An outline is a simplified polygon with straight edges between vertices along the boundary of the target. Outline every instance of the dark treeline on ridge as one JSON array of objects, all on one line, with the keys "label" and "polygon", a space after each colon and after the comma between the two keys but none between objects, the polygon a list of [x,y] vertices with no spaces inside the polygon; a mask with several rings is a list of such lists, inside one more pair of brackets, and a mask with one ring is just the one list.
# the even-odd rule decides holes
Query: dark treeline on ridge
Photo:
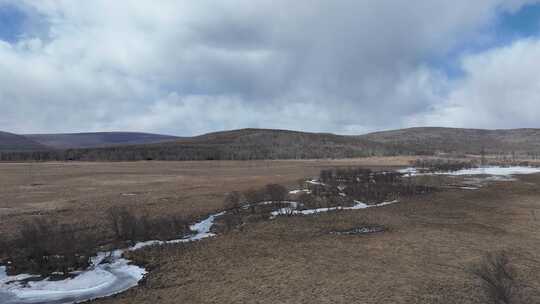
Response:
[{"label": "dark treeline on ridge", "polygon": [[163,160],[179,161],[188,160],[247,160],[270,159],[309,159],[332,158],[345,158],[394,155],[409,153],[405,150],[389,148],[389,144],[381,144],[352,136],[342,136],[330,134],[322,134],[275,130],[267,130],[247,129],[235,131],[214,133],[187,139],[164,143],[94,148],[22,152],[0,153],[0,161],[118,161]]},{"label": "dark treeline on ridge", "polygon": [[248,160],[271,159],[312,159],[349,158],[375,156],[420,155],[427,156],[441,154],[459,157],[469,154],[478,155],[482,153],[502,157],[539,159],[540,155],[540,129],[498,130],[453,129],[445,128],[414,128],[375,133],[359,136],[348,136],[325,133],[312,133],[282,130],[258,129],[245,129],[212,133],[193,137],[186,137],[167,142],[95,147],[55,148],[38,146],[28,150],[20,150],[0,149],[0,161],[118,161],[163,160],[177,161],[190,160]]},{"label": "dark treeline on ridge", "polygon": [[0,153],[0,161],[128,161],[151,160],[179,161],[196,160],[249,160],[272,159],[298,159],[347,158],[392,155],[398,154],[386,149],[369,149],[341,146],[330,147],[326,146],[320,147],[267,147],[254,145],[244,146],[188,145],[164,145],[162,146],[134,146],[88,149],[76,149],[53,151]]}]

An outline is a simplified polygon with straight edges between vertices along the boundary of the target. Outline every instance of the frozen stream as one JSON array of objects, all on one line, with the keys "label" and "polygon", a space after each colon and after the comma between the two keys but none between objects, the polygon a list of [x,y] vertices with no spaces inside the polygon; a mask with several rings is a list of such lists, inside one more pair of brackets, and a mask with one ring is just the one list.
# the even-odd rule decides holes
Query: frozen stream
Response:
[{"label": "frozen stream", "polygon": [[184,238],[165,242],[161,241],[150,241],[138,243],[134,246],[127,249],[110,252],[102,252],[93,258],[90,268],[77,274],[74,278],[56,281],[43,280],[24,282],[34,276],[29,275],[7,276],[5,266],[0,266],[0,304],[59,304],[76,303],[109,296],[120,293],[137,285],[146,273],[145,269],[135,265],[131,265],[129,260],[122,258],[123,252],[140,249],[148,246],[164,244],[182,243],[194,241],[214,236],[210,231],[216,217],[223,215],[225,213],[219,213],[210,216],[190,227],[194,234]]},{"label": "frozen stream", "polygon": [[[78,273],[73,278],[57,281],[42,280],[38,281],[24,281],[33,277],[29,275],[7,276],[5,266],[0,266],[0,304],[61,304],[76,303],[109,296],[120,293],[137,285],[146,273],[145,269],[132,264],[121,255],[126,251],[137,250],[148,246],[189,242],[215,236],[210,232],[216,218],[226,213],[222,212],[210,216],[190,227],[194,234],[185,237],[177,240],[165,241],[149,241],[138,243],[131,247],[126,249],[100,253],[92,260],[92,266],[88,269]],[[289,201],[289,207],[279,209],[272,212],[272,217],[287,215],[309,215],[340,210],[355,210],[386,206],[397,202],[397,201],[381,203],[377,205],[367,205],[357,201],[353,207],[341,207],[301,210],[297,209],[299,204]],[[450,173],[434,173],[438,174],[459,175],[479,175],[508,176],[516,174],[523,174],[540,173],[540,168],[524,167],[488,167],[463,170]],[[422,175],[414,168],[407,168],[399,172],[415,175]],[[308,190],[297,190],[290,193],[308,192]],[[316,181],[309,181],[314,184],[321,184]]]},{"label": "frozen stream", "polygon": [[467,169],[464,169],[452,172],[444,172],[426,173],[422,173],[418,172],[416,168],[408,168],[400,170],[398,172],[413,175],[445,175],[456,176],[479,175],[504,176],[527,174],[540,173],[540,168],[532,167],[527,167],[517,166],[507,167],[491,166],[489,167],[483,167]]},{"label": "frozen stream", "polygon": [[[194,234],[181,239],[166,241],[153,240],[139,243],[127,249],[99,253],[93,260],[90,268],[79,273],[73,278],[57,281],[42,280],[38,281],[24,281],[34,276],[29,275],[7,276],[5,266],[0,266],[0,304],[72,304],[109,296],[120,293],[136,286],[146,273],[145,269],[135,265],[130,265],[130,261],[122,257],[123,252],[137,250],[149,246],[190,242],[216,236],[210,231],[216,218],[225,214],[225,212],[214,214],[190,227]],[[290,207],[276,210],[272,213],[272,217],[288,214],[301,215],[308,215],[339,210],[356,210],[389,205],[398,202],[394,201],[373,205],[367,205],[357,201],[353,207],[342,207],[300,210],[296,210],[299,204],[295,202],[288,202]]]}]

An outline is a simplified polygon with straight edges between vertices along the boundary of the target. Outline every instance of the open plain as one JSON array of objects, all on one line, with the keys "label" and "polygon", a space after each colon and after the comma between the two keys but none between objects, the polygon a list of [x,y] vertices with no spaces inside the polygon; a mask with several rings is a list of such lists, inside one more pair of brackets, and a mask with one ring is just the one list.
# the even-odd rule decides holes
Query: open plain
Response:
[{"label": "open plain", "polygon": [[222,209],[224,196],[231,191],[242,191],[263,186],[270,183],[277,183],[293,186],[302,178],[318,176],[320,170],[325,168],[354,166],[383,167],[391,167],[406,166],[412,158],[405,157],[385,158],[378,157],[340,160],[295,160],[273,161],[197,161],[175,162],[60,162],[28,163],[0,163],[0,233],[10,233],[14,227],[35,217],[46,216],[54,217],[61,223],[86,222],[90,225],[101,224],[107,210],[114,206],[122,206],[150,216],[160,215],[179,214],[189,218],[202,216],[214,211]]},{"label": "open plain", "polygon": [[[189,246],[148,249],[136,254],[136,258],[149,263],[150,273],[142,286],[99,303],[273,303],[487,303],[479,280],[469,273],[470,266],[478,263],[485,254],[503,250],[509,253],[519,280],[527,287],[520,291],[525,299],[521,303],[540,303],[540,247],[539,222],[540,202],[540,175],[531,175],[514,182],[496,182],[477,191],[465,190],[448,190],[381,208],[301,217],[282,217],[273,221],[254,224],[243,229]],[[361,224],[376,224],[385,226],[386,232],[361,236],[338,236],[327,233],[332,230],[356,227]]]},{"label": "open plain", "polygon": [[[540,175],[521,175],[514,181],[491,182],[477,190],[449,189],[401,200],[398,204],[363,210],[333,212],[310,216],[284,217],[248,224],[203,241],[188,244],[146,248],[129,254],[132,260],[145,266],[149,273],[139,286],[119,295],[95,301],[102,303],[394,303],[487,303],[480,282],[468,270],[486,254],[503,250],[508,252],[522,287],[519,292],[525,303],[540,303]],[[53,218],[63,223],[85,223],[99,231],[106,225],[106,210],[112,206],[123,206],[151,215],[183,214],[188,217],[197,218],[223,208],[223,198],[228,191],[241,191],[271,183],[279,183],[295,188],[299,180],[316,176],[322,168],[357,166],[376,168],[396,168],[406,166],[411,158],[371,158],[350,160],[221,162],[49,163],[0,163],[0,227],[3,235],[10,235],[18,225],[37,217]],[[350,229],[365,225],[383,226],[385,231],[366,235],[337,235],[330,232]],[[455,177],[457,183],[464,177]]]}]

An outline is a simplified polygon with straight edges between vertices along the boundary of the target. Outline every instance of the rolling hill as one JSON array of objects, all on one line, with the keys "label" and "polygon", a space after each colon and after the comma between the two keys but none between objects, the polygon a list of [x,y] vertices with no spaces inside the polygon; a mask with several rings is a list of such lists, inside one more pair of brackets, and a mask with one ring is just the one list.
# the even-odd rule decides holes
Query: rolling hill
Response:
[{"label": "rolling hill", "polygon": [[478,154],[483,149],[488,153],[540,153],[540,129],[519,129],[497,130],[470,129],[427,127],[378,132],[360,136],[361,138],[376,142],[381,144],[390,145],[397,149],[405,151],[412,151],[418,154],[442,152],[451,153],[451,152],[467,154],[467,153]]},{"label": "rolling hill", "polygon": [[284,130],[258,129],[242,129],[211,133],[189,138],[185,138],[174,143],[166,143],[167,146],[179,145],[210,146],[218,148],[226,155],[240,159],[254,159],[267,158],[271,159],[286,158],[341,158],[384,154],[387,150],[386,145],[355,136],[346,136],[327,133],[313,133]]},{"label": "rolling hill", "polygon": [[[356,136],[348,136],[325,133],[312,133],[282,130],[260,129],[244,129],[211,133],[193,137],[176,137],[139,133],[92,133],[49,135],[28,135],[28,138],[18,136],[19,140],[25,139],[37,145],[34,149],[21,149],[19,153],[2,153],[1,160],[74,160],[101,161],[162,160],[235,160],[270,159],[347,158],[380,155],[430,155],[439,153],[478,154],[483,150],[490,154],[508,154],[513,153],[540,156],[540,129],[488,130],[425,127],[379,132]],[[28,151],[43,151],[44,144],[53,148],[46,151],[29,154]],[[15,151],[16,145],[10,144],[11,150],[3,151]],[[0,148],[5,144],[0,140]]]},{"label": "rolling hill", "polygon": [[176,141],[154,144],[79,150],[71,151],[70,159],[99,160],[103,159],[116,160],[241,160],[262,159],[295,159],[318,158],[346,158],[385,154],[387,150],[385,145],[373,142],[357,137],[318,133],[310,133],[281,130],[251,129],[236,130],[212,133],[189,138],[182,138]]},{"label": "rolling hill", "polygon": [[176,140],[179,137],[165,135],[131,132],[98,132],[94,133],[82,133],[60,134],[25,134],[24,136],[29,139],[44,145],[57,149],[95,148],[102,147],[124,145],[149,144]]},{"label": "rolling hill", "polygon": [[38,151],[49,150],[50,148],[23,136],[5,132],[0,132],[0,152],[11,152],[18,151],[27,152]]}]

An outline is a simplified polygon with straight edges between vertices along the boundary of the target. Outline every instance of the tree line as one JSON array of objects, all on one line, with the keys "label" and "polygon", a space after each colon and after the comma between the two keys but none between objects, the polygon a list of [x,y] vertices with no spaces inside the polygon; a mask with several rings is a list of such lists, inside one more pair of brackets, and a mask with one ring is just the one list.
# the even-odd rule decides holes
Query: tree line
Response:
[{"label": "tree line", "polygon": [[374,156],[387,156],[398,155],[399,151],[388,149],[359,147],[344,145],[306,146],[298,145],[286,146],[226,144],[220,145],[187,145],[163,145],[129,146],[83,149],[56,150],[36,152],[8,152],[0,153],[0,161],[146,161],[152,160],[171,161],[208,160],[251,160],[274,159],[312,159],[365,157]]}]

